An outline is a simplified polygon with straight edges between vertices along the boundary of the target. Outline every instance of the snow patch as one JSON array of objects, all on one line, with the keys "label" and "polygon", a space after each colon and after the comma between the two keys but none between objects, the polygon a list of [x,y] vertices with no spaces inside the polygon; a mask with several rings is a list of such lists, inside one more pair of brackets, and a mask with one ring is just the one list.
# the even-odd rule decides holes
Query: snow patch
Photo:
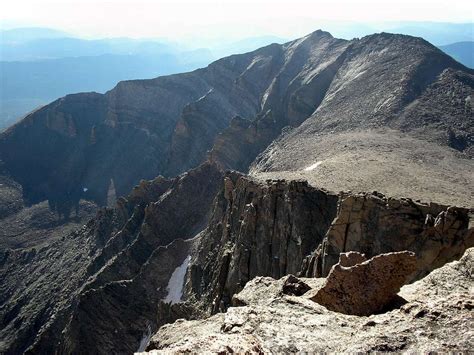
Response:
[{"label": "snow patch", "polygon": [[209,89],[207,93],[202,96],[198,99],[195,101],[199,101],[203,100],[209,95],[213,92],[213,88],[212,88],[210,89]]},{"label": "snow patch", "polygon": [[319,161],[315,163],[305,168],[304,167],[304,171],[311,171],[315,169],[321,164],[322,164],[323,161]]},{"label": "snow patch", "polygon": [[168,283],[167,288],[168,293],[163,302],[174,304],[180,302],[183,294],[183,288],[185,275],[190,261],[192,256],[188,256],[181,265],[176,268],[172,274]]},{"label": "snow patch", "polygon": [[143,337],[140,342],[139,346],[136,352],[144,352],[146,348],[146,347],[151,339],[152,335],[151,329],[150,325],[147,325],[147,329],[143,336]]}]

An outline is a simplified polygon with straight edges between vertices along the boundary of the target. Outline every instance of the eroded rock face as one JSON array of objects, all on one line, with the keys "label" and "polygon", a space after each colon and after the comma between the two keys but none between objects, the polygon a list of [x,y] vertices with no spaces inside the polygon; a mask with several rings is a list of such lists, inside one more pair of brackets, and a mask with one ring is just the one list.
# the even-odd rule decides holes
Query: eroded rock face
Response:
[{"label": "eroded rock face", "polygon": [[407,199],[392,199],[377,193],[371,194],[342,195],[339,201],[337,216],[331,225],[320,247],[310,256],[303,263],[301,275],[318,277],[327,276],[332,266],[338,262],[340,253],[351,251],[357,251],[363,253],[369,258],[376,255],[390,252],[406,250],[414,252],[417,258],[417,271],[411,277],[418,278],[449,261],[459,258],[467,248],[474,246],[474,230],[470,224],[470,210],[465,208],[449,207],[433,203],[425,204]]},{"label": "eroded rock face", "polygon": [[157,175],[174,176],[204,163],[218,135],[228,129],[233,118],[241,117],[252,124],[269,111],[273,112],[272,118],[254,125],[247,133],[239,135],[245,144],[234,144],[239,137],[231,134],[229,146],[218,144],[217,153],[228,166],[245,170],[258,153],[280,134],[281,128],[289,124],[299,124],[317,108],[337,70],[349,41],[333,38],[328,32],[318,31],[310,35],[283,45],[273,44],[249,53],[232,56],[218,60],[206,67],[192,72],[144,80],[124,81],[105,94],[85,93],[66,96],[38,110],[0,136],[0,156],[8,173],[23,186],[26,199],[33,203],[47,199],[58,205],[59,210],[68,210],[81,198],[91,199],[101,205],[105,204],[109,183],[112,178],[118,195],[124,195],[142,179],[151,179]]},{"label": "eroded rock face", "polygon": [[[222,173],[215,165],[206,164],[174,179],[159,177],[151,181],[143,181],[125,198],[120,198],[115,209],[102,209],[95,218],[82,229],[43,249],[28,253],[5,253],[1,258],[1,280],[0,299],[4,305],[0,312],[2,351],[12,353],[26,351],[49,353],[57,351],[74,352],[86,349],[91,353],[134,352],[149,334],[165,323],[180,318],[200,318],[225,309],[232,304],[250,304],[260,296],[244,291],[236,296],[250,280],[260,276],[280,277],[298,273],[302,264],[306,273],[331,263],[331,254],[321,254],[329,242],[341,240],[336,232],[343,221],[363,225],[361,229],[348,227],[347,247],[364,252],[368,257],[379,250],[386,252],[409,249],[406,245],[413,245],[425,271],[451,260],[469,243],[467,210],[418,204],[402,200],[388,200],[376,195],[336,195],[311,187],[305,182],[276,180],[261,182],[235,172]],[[287,276],[279,289],[280,297],[311,297],[314,282]],[[173,272],[183,264],[187,260],[181,275],[183,279],[182,300],[186,304],[166,306],[160,302],[167,297],[165,290]],[[360,263],[364,257],[350,252],[340,260],[347,266]],[[123,324],[116,332],[126,341],[117,345],[112,324]],[[349,201],[360,204],[351,207],[351,218],[342,207]],[[427,218],[425,211],[433,211],[438,218]],[[263,280],[258,292],[266,292]],[[431,260],[422,255],[436,255]]]},{"label": "eroded rock face", "polygon": [[[352,266],[378,254],[407,250],[416,253],[416,269],[409,273],[409,280],[417,279],[436,268],[462,255],[465,249],[473,244],[472,229],[469,225],[469,210],[433,204],[423,204],[406,199],[400,200],[386,198],[380,194],[342,194],[338,196],[314,188],[302,182],[270,181],[263,183],[236,173],[229,173],[224,179],[222,190],[215,199],[213,214],[208,226],[201,236],[196,255],[192,258],[186,292],[189,298],[211,312],[221,311],[230,305],[234,295],[241,290],[248,281],[257,276],[280,277],[289,273],[313,277],[326,276],[332,266],[338,262],[339,254],[349,250],[360,251],[344,254],[341,261],[343,266]],[[305,256],[310,245],[318,245],[314,251]],[[339,200],[336,215],[333,208],[335,200]]]},{"label": "eroded rock face", "polygon": [[333,311],[361,316],[374,314],[383,310],[393,301],[401,287],[416,269],[416,258],[413,252],[404,251],[379,255],[358,264],[354,256],[348,260],[345,255],[341,254],[340,262],[332,267],[324,285],[311,299]]},{"label": "eroded rock face", "polygon": [[187,294],[213,312],[225,309],[230,303],[233,295],[241,290],[247,282],[257,276],[271,276],[277,278],[298,272],[303,258],[321,242],[336,212],[337,196],[312,187],[301,181],[270,181],[262,183],[237,173],[229,173],[225,179],[224,186],[216,198],[212,217],[207,228],[203,233],[196,253],[191,262]]},{"label": "eroded rock face", "polygon": [[362,254],[358,252],[352,251],[348,251],[350,252],[341,253],[339,257],[339,260],[338,265],[344,267],[349,267],[365,262],[367,259],[364,254]]},{"label": "eroded rock face", "polygon": [[207,319],[195,321],[181,321],[164,326],[152,337],[148,350],[148,354],[163,354],[185,352],[222,352],[229,353],[236,351],[253,353],[259,351],[267,353],[322,352],[342,352],[346,353],[383,351],[388,352],[468,352],[474,345],[472,334],[474,323],[472,315],[472,288],[474,284],[472,269],[474,258],[474,249],[470,248],[460,260],[448,264],[434,271],[427,278],[401,288],[400,295],[407,300],[406,304],[389,312],[364,317],[344,314],[329,310],[309,299],[324,285],[324,279],[300,279],[313,289],[301,296],[292,296],[281,293],[287,277],[277,280],[267,277],[258,277],[249,282],[243,290],[235,296],[243,306],[230,308],[226,313],[217,314]]}]

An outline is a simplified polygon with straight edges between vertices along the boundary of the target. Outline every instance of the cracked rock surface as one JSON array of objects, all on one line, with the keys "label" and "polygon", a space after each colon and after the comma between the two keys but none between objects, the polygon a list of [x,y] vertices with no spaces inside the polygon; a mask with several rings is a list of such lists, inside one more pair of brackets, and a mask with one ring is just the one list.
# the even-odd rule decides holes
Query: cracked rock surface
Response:
[{"label": "cracked rock surface", "polygon": [[163,327],[153,336],[148,349],[148,354],[159,354],[193,352],[247,352],[284,353],[301,351],[322,352],[367,352],[374,351],[397,352],[425,352],[470,351],[474,348],[473,286],[474,248],[467,250],[463,257],[436,270],[422,280],[403,287],[399,294],[407,303],[386,313],[368,316],[347,315],[329,310],[309,299],[323,286],[324,279],[300,279],[313,289],[300,296],[285,295],[282,290],[288,276],[277,280],[267,277],[258,277],[248,283],[242,292],[235,296],[242,306],[229,308],[226,313],[217,314],[205,320],[193,321],[179,321]]}]

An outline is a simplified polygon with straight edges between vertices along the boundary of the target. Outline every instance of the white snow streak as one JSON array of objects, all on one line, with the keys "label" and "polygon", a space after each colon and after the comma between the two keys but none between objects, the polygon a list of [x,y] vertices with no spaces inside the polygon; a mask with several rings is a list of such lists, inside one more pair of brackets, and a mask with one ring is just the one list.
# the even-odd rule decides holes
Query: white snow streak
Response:
[{"label": "white snow streak", "polygon": [[311,171],[317,168],[323,161],[319,161],[305,168],[304,167],[304,171]]},{"label": "white snow streak", "polygon": [[204,99],[210,94],[213,92],[213,88],[211,88],[207,93],[202,96],[197,100],[195,101],[200,101]]},{"label": "white snow streak", "polygon": [[151,329],[150,325],[147,325],[147,330],[144,334],[142,339],[141,339],[139,347],[136,352],[144,352],[146,347],[151,339],[152,335]]},{"label": "white snow streak", "polygon": [[176,268],[172,274],[168,283],[167,288],[168,294],[163,301],[168,303],[171,302],[172,304],[180,302],[182,297],[184,280],[185,276],[191,257],[192,256],[188,256],[181,265]]}]

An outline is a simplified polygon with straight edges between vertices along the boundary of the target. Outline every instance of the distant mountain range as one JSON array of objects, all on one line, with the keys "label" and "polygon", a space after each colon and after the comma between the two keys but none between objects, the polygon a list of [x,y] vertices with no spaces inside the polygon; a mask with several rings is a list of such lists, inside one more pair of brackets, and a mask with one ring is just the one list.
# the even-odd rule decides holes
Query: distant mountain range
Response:
[{"label": "distant mountain range", "polygon": [[[19,28],[0,32],[0,130],[6,128],[31,111],[69,93],[84,92],[97,92],[104,93],[112,88],[120,81],[134,79],[146,79],[176,73],[189,71],[208,65],[212,60],[232,54],[248,52],[271,43],[283,44],[287,39],[275,36],[259,36],[233,41],[220,40],[210,43],[202,43],[208,48],[191,48],[163,39],[141,39],[119,38],[89,40],[78,38],[65,32],[47,28]],[[366,25],[327,25],[338,37],[348,39],[383,30],[390,32],[409,34],[425,38],[468,67],[474,68],[472,24],[459,24],[411,22],[387,24],[382,26]]]},{"label": "distant mountain range", "polygon": [[474,41],[468,41],[464,42],[459,42],[448,45],[438,47],[448,54],[458,61],[467,66],[474,69]]},{"label": "distant mountain range", "polygon": [[56,38],[60,38],[71,37],[71,35],[66,32],[54,29],[49,28],[35,27],[24,27],[20,28],[15,28],[13,29],[0,31],[0,36],[2,43],[2,45],[6,43],[12,44],[17,43],[22,43],[38,39]]},{"label": "distant mountain range", "polygon": [[80,92],[105,92],[113,88],[119,81],[140,78],[148,78],[191,70],[207,65],[214,57],[208,49],[189,50],[170,43],[166,43],[155,40],[139,40],[124,38],[89,40],[70,37],[67,33],[50,29],[32,28],[5,31],[1,32],[0,70],[2,79],[0,85],[0,130],[10,125],[28,112],[69,93]]},{"label": "distant mountain range", "polygon": [[95,91],[103,93],[111,89],[120,81],[138,78],[151,78],[164,75],[192,70],[208,64],[212,57],[208,50],[196,50],[186,52],[145,54],[103,54],[92,56],[69,57],[31,61],[6,61],[0,62],[0,70],[2,74],[0,98],[1,102],[0,121],[0,129],[9,125],[28,112],[68,93],[85,92]]}]

